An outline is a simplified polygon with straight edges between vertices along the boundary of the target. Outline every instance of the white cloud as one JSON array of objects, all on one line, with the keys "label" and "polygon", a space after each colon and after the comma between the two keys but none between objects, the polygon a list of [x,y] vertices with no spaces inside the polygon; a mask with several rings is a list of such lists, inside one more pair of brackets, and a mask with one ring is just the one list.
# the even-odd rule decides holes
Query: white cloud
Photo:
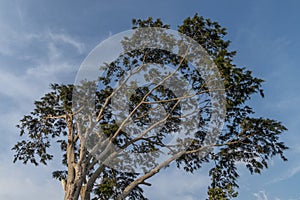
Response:
[{"label": "white cloud", "polygon": [[28,101],[32,101],[40,96],[44,92],[48,90],[49,84],[55,82],[60,81],[58,77],[63,75],[68,76],[70,73],[75,71],[74,67],[70,64],[66,62],[58,63],[46,63],[35,67],[29,68],[22,74],[18,74],[4,70],[5,69],[0,69],[0,95],[6,96],[10,98],[14,101],[19,102],[20,104],[27,100]]},{"label": "white cloud", "polygon": [[285,172],[281,177],[277,178],[274,179],[269,182],[268,184],[280,182],[291,178],[298,174],[299,172],[300,174],[300,165],[296,165],[298,166],[291,167],[290,169],[286,170],[286,174]]},{"label": "white cloud", "polygon": [[[1,110],[0,123],[1,132],[0,137],[2,142],[0,154],[0,159],[1,163],[0,168],[0,199],[15,200],[20,199],[24,200],[39,199],[51,200],[56,199],[63,199],[63,194],[60,183],[51,178],[52,167],[42,167],[24,166],[20,164],[12,165],[12,156],[10,150],[12,146],[17,140],[17,131],[15,126],[22,115],[26,114],[31,108],[34,100],[39,99],[49,88],[49,84],[55,82],[73,82],[74,73],[79,65],[74,65],[74,61],[67,57],[63,48],[58,48],[58,45],[63,44],[69,45],[76,50],[75,53],[80,54],[84,52],[84,45],[74,39],[66,34],[56,33],[49,34],[46,30],[44,34],[33,32],[26,32],[18,28],[12,27],[11,25],[0,19],[0,56],[6,59],[1,60],[0,73],[0,106],[5,110]],[[13,58],[14,62],[20,62],[20,66],[16,67],[16,63],[12,66],[8,58]],[[29,64],[23,61],[29,61]],[[22,13],[19,12],[20,18]]]},{"label": "white cloud", "polygon": [[146,195],[150,199],[162,199],[183,200],[181,199],[187,200],[204,199],[206,196],[207,188],[209,184],[209,177],[198,172],[194,174],[187,173],[182,170],[176,169],[175,167],[171,167],[166,169],[168,171],[162,171],[147,182],[152,183],[152,187],[145,187]]},{"label": "white cloud", "polygon": [[257,193],[252,194],[256,197],[256,200],[269,200],[269,198],[267,196],[265,191],[260,191]]},{"label": "white cloud", "polygon": [[288,175],[287,175],[286,179],[292,177],[300,172],[300,165],[299,165],[295,167],[290,170],[289,171]]},{"label": "white cloud", "polygon": [[[47,46],[55,44],[56,45],[61,44],[68,45],[75,49],[77,53],[81,54],[85,53],[85,48],[86,50],[85,44],[68,34],[61,31],[57,32],[52,30],[46,29],[42,31],[38,30],[39,31],[32,31],[30,32],[26,31],[20,27],[14,27],[4,22],[0,18],[0,55],[18,57],[22,55],[27,55],[28,51],[24,51],[24,49],[29,50],[32,46],[32,45],[36,43],[40,43]],[[20,12],[18,11],[18,12],[20,16]],[[22,18],[24,17],[19,17]]]},{"label": "white cloud", "polygon": [[13,75],[15,74],[0,69],[0,94],[13,98],[17,99],[18,98],[22,99],[23,98],[27,99],[32,97],[32,94],[36,93],[38,91],[35,91],[36,87],[32,87],[32,84],[28,82],[30,78],[25,76],[21,76]]},{"label": "white cloud", "polygon": [[[48,89],[49,84],[55,82],[72,82],[75,80],[60,80],[61,77],[76,78],[69,75],[75,72],[79,66],[80,63],[74,65],[74,60],[66,57],[63,49],[56,47],[60,43],[65,43],[69,44],[81,53],[83,53],[84,45],[66,34],[46,32],[46,34],[26,33],[18,33],[12,30],[8,27],[0,24],[0,49],[0,53],[7,57],[12,57],[17,58],[14,60],[20,59],[20,66],[18,70],[11,70],[10,63],[2,63],[0,70],[0,95],[8,96],[9,97],[16,101],[28,100],[32,100],[39,96]],[[23,46],[28,46],[25,49],[36,45],[45,50],[42,52],[20,52],[20,48]],[[30,60],[30,64],[24,64],[21,60]]]},{"label": "white cloud", "polygon": [[0,36],[1,34],[0,41],[0,55],[3,54],[1,55],[9,56],[13,54],[12,49],[12,44],[15,40],[16,39],[15,36],[16,36],[14,31],[11,30],[8,26],[0,22]]},{"label": "white cloud", "polygon": [[77,50],[79,53],[83,53],[85,49],[85,45],[83,43],[79,42],[69,35],[62,33],[54,33],[49,31],[48,33],[50,38],[54,41],[58,42],[62,42],[70,45],[77,49]]},{"label": "white cloud", "polygon": [[0,199],[13,200],[21,199],[24,200],[41,199],[48,200],[59,199],[63,199],[63,192],[59,182],[51,179],[51,172],[49,167],[41,167],[37,168],[30,166],[19,166],[11,164],[1,164],[0,171],[1,169],[0,180]]}]

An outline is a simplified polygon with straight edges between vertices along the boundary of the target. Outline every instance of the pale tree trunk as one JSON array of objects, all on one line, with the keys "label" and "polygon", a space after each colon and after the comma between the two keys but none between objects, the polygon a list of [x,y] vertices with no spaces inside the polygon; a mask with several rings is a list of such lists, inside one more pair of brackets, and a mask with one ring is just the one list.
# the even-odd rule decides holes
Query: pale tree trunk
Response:
[{"label": "pale tree trunk", "polygon": [[[79,124],[73,124],[73,115],[71,114],[66,116],[67,128],[68,128],[68,132],[67,153],[66,151],[68,165],[67,180],[63,180],[64,184],[63,183],[63,188],[65,192],[64,200],[79,200],[79,198],[82,200],[90,200],[90,194],[92,190],[93,183],[89,184],[89,186],[84,182],[87,172],[87,166],[86,162],[88,162],[86,159],[87,153],[84,144],[85,140],[81,136],[81,130]],[[80,143],[79,156],[77,162],[75,160],[75,145],[78,139],[80,139]],[[78,132],[76,136],[73,135],[73,125],[77,125]]]},{"label": "pale tree trunk", "polygon": [[74,163],[74,151],[73,132],[73,121],[71,116],[67,116],[67,121],[68,133],[67,150],[66,155],[67,153],[68,170],[67,175],[67,182],[66,187],[65,196],[64,200],[76,200],[72,198],[75,191],[74,184],[75,174],[75,170],[73,165]]},{"label": "pale tree trunk", "polygon": [[66,184],[65,191],[65,195],[64,200],[78,200],[79,198],[79,194],[78,189],[79,191],[81,187],[82,186],[78,184],[78,178],[75,167],[76,166],[75,161],[75,144],[73,132],[73,117],[71,114],[66,116],[66,119],[68,131],[67,151],[66,153],[67,157],[68,168]]},{"label": "pale tree trunk", "polygon": [[66,188],[64,200],[79,200],[79,196],[81,200],[90,200],[90,191],[88,191],[86,186],[85,185],[71,184],[66,187]]},{"label": "pale tree trunk", "polygon": [[90,200],[90,197],[88,191],[87,193],[87,189],[86,185],[84,186],[82,186],[80,196],[81,200]]}]

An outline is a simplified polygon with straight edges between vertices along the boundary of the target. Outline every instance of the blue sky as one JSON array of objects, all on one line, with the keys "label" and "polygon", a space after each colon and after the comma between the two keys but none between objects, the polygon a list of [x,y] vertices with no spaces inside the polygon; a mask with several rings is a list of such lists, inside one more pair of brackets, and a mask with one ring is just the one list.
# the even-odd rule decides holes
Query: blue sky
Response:
[{"label": "blue sky", "polygon": [[[196,12],[203,16],[219,22],[223,26],[227,27],[228,33],[227,39],[232,40],[231,49],[239,51],[234,61],[239,66],[244,66],[253,71],[255,75],[266,80],[263,85],[266,96],[263,100],[257,96],[252,99],[251,103],[259,116],[271,117],[282,121],[289,129],[282,138],[291,149],[286,153],[289,161],[285,163],[277,159],[272,160],[269,170],[264,171],[262,175],[250,175],[240,163],[240,195],[238,199],[249,200],[300,200],[300,192],[298,188],[300,180],[300,136],[298,132],[300,127],[300,88],[300,70],[298,63],[300,44],[299,8],[300,2],[296,0],[279,1],[263,0],[242,1],[238,0],[193,0],[154,0],[150,1],[138,0],[104,0],[74,1],[2,0],[0,4],[0,137],[0,199],[15,200],[43,199],[47,200],[62,199],[63,195],[60,184],[51,178],[51,171],[57,167],[56,161],[46,166],[36,167],[19,164],[12,164],[12,153],[10,149],[17,139],[17,130],[15,126],[20,118],[31,110],[33,101],[48,91],[48,85],[53,82],[68,83],[73,83],[78,69],[82,61],[94,47],[109,36],[126,30],[130,28],[132,18],[145,18],[149,16],[160,18],[174,29],[188,16],[193,16]],[[208,181],[207,167],[192,176],[172,168],[151,179],[154,186],[145,191],[151,199],[175,199],[198,200],[205,195]]]}]

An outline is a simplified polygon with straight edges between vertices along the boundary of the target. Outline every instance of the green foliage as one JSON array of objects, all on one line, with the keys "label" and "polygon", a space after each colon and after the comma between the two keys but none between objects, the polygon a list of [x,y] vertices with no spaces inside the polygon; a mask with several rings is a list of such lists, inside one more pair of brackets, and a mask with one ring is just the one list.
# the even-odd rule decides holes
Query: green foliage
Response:
[{"label": "green foliage", "polygon": [[[99,185],[95,190],[95,194],[98,196],[94,198],[94,200],[99,199],[116,199],[118,196],[127,185],[134,180],[134,176],[133,174],[123,173],[118,172],[114,170],[110,169],[110,170],[105,171],[102,177],[102,179],[103,179]],[[146,200],[148,199],[142,196],[143,190],[140,188],[138,188],[132,192],[128,199],[133,200]]]},{"label": "green foliage", "polygon": [[[225,87],[226,99],[226,114],[225,125],[217,142],[215,151],[208,151],[205,156],[199,156],[199,152],[194,151],[205,146],[203,142],[206,135],[206,129],[201,127],[209,121],[209,108],[211,104],[204,79],[186,61],[180,62],[182,58],[169,52],[157,49],[147,49],[130,51],[106,66],[108,70],[99,79],[100,88],[95,91],[85,89],[96,83],[82,83],[82,86],[75,89],[73,85],[63,85],[55,84],[51,85],[51,91],[43,96],[41,100],[35,102],[35,109],[29,115],[25,115],[18,126],[21,136],[27,138],[14,145],[15,157],[14,162],[19,160],[26,164],[30,162],[36,165],[46,163],[54,157],[48,151],[53,141],[59,142],[63,154],[62,165],[67,167],[67,145],[71,142],[67,140],[68,130],[67,118],[76,112],[71,109],[77,106],[72,104],[72,93],[84,94],[89,93],[96,98],[96,117],[111,94],[115,85],[122,77],[128,71],[138,68],[143,62],[160,64],[175,67],[180,66],[180,71],[198,94],[202,96],[204,108],[199,114],[198,131],[193,134],[194,138],[187,150],[192,152],[183,155],[175,161],[178,168],[182,168],[187,171],[192,173],[202,167],[204,163],[212,162],[214,166],[210,170],[211,184],[208,188],[208,199],[213,200],[217,199],[224,200],[232,199],[238,195],[236,191],[238,187],[237,180],[239,176],[236,166],[236,162],[243,162],[251,173],[261,173],[263,169],[268,168],[268,161],[274,156],[278,155],[285,161],[284,152],[287,148],[284,143],[280,141],[280,135],[287,130],[280,122],[262,117],[258,118],[253,117],[254,111],[247,103],[253,94],[259,93],[263,97],[263,91],[261,87],[263,80],[253,76],[251,72],[243,67],[237,67],[233,62],[236,52],[229,50],[230,42],[224,39],[227,30],[217,23],[197,15],[188,18],[178,27],[178,31],[194,39],[210,54],[219,70]],[[165,138],[176,131],[180,122],[180,104],[175,100],[159,103],[169,115],[163,127],[155,131],[155,135],[144,137],[142,141],[134,142],[134,135],[130,135],[121,131],[112,142],[120,148],[125,148],[131,144],[131,152],[151,152],[165,146]],[[139,174],[124,173],[105,167],[93,188],[95,199],[114,199],[132,182],[137,178]],[[130,96],[130,113],[142,100],[152,102],[162,100],[169,100],[177,97],[171,91],[163,87],[157,87],[147,98],[143,97],[154,87],[149,85],[137,89],[134,95]],[[101,132],[111,139],[119,128],[109,109],[105,109],[102,118],[97,122],[101,128]],[[132,116],[139,127],[147,127],[152,120],[149,114],[150,104],[142,104]],[[171,28],[159,19],[155,20],[149,18],[145,20],[133,20],[133,28],[152,27]],[[146,199],[140,186],[138,186],[129,194],[128,199]],[[62,180],[68,176],[67,171],[63,170],[53,172],[53,177]],[[87,143],[91,146],[95,146],[99,132],[93,132]],[[72,141],[75,149],[75,162],[79,159],[80,155],[79,151],[80,145],[78,141]],[[83,127],[81,131],[72,123],[72,133],[75,136],[90,129]],[[96,171],[96,167],[91,167],[85,178],[89,179]],[[124,46],[130,48],[134,41],[124,38]],[[81,123],[86,120],[79,111],[77,120]],[[95,161],[87,153],[88,164]],[[66,116],[63,118],[54,118],[54,116]],[[169,42],[161,45],[170,45]],[[159,73],[153,70],[153,74]]]},{"label": "green foliage", "polygon": [[[213,188],[209,188],[208,191],[209,200],[229,200],[238,196],[238,193],[234,191],[233,187],[231,185],[227,185],[221,188],[216,188],[218,187]],[[225,190],[223,189],[226,188]]]},{"label": "green foliage", "polygon": [[[67,136],[67,130],[66,132],[67,125],[65,121],[61,119],[51,119],[48,117],[54,116],[58,116],[66,114],[71,110],[72,97],[71,97],[73,85],[64,85],[52,84],[51,87],[52,91],[46,94],[42,97],[40,101],[35,101],[35,109],[29,115],[25,115],[18,126],[16,127],[20,129],[20,136],[26,136],[29,140],[23,140],[17,143],[13,148],[14,151],[16,151],[14,162],[21,160],[26,165],[28,161],[36,165],[40,163],[45,164],[54,157],[48,153],[48,150],[51,145],[51,140],[63,136]],[[63,145],[64,141],[62,140],[57,140],[61,145],[63,151],[65,150]]]}]

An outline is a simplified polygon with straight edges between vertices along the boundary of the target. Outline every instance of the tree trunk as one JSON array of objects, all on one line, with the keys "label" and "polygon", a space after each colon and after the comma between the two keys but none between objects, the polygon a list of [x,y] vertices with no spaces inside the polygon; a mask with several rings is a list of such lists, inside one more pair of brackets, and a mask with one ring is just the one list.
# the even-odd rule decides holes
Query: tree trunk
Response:
[{"label": "tree trunk", "polygon": [[84,148],[84,140],[81,141],[80,155],[78,160],[76,164],[75,159],[75,147],[76,139],[73,134],[73,117],[72,114],[68,115],[66,117],[68,132],[67,153],[66,151],[68,167],[67,178],[63,185],[65,192],[64,200],[79,200],[79,198],[82,200],[90,200],[90,194],[92,190],[90,187],[88,188],[86,184],[84,184],[84,178],[86,175],[86,169],[85,160],[86,152]]},{"label": "tree trunk", "polygon": [[79,198],[79,192],[76,191],[78,190],[76,183],[76,179],[75,162],[74,138],[73,133],[73,119],[72,115],[67,115],[66,119],[68,131],[68,136],[67,149],[67,153],[66,151],[68,165],[67,180],[64,200],[78,200]]},{"label": "tree trunk", "polygon": [[87,187],[85,184],[84,186],[82,186],[81,190],[81,194],[80,197],[81,195],[81,200],[90,200],[90,193],[87,189]]},{"label": "tree trunk", "polygon": [[71,184],[68,184],[66,189],[65,194],[64,200],[77,200],[80,198],[75,196],[76,191],[74,190],[76,190],[75,185],[70,183]]}]

